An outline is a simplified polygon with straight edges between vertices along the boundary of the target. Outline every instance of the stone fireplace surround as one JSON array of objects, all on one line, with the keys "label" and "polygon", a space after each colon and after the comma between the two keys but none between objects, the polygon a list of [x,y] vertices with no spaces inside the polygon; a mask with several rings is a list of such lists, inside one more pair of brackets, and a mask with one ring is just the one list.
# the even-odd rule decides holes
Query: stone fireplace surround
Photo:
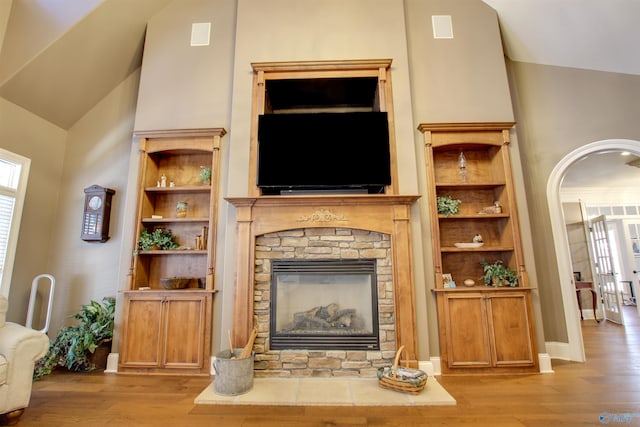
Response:
[{"label": "stone fireplace surround", "polygon": [[[254,347],[255,355],[255,376],[290,376],[294,377],[315,376],[375,376],[378,367],[392,365],[395,353],[394,293],[391,266],[391,247],[389,235],[364,230],[326,227],[289,230],[258,236],[256,243],[256,257],[254,295],[254,324],[262,335],[257,337]],[[377,301],[378,309],[380,350],[300,349],[273,350],[269,348],[269,336],[264,332],[269,332],[271,295],[271,271],[272,259],[284,259],[297,260],[328,259],[374,259],[376,263]]]},{"label": "stone fireplace surround", "polygon": [[[405,347],[401,360],[404,366],[418,367],[417,340],[410,225],[410,206],[420,197],[411,195],[300,195],[296,196],[271,196],[226,198],[228,202],[236,207],[236,278],[234,294],[233,329],[233,343],[236,348],[245,345],[254,326],[259,330],[256,340],[256,369],[265,368],[273,357],[264,346],[268,340],[269,328],[260,322],[254,309],[261,304],[261,287],[255,283],[265,278],[260,276],[259,258],[261,250],[258,239],[276,233],[298,233],[303,230],[324,229],[331,233],[355,230],[379,233],[388,239],[392,281],[394,332],[390,335],[396,339],[384,344],[379,356],[385,359],[401,345]],[[321,359],[311,363],[324,364],[341,363],[362,359],[378,359],[378,354],[363,354],[368,352],[331,351],[316,354],[310,350],[278,351],[278,357],[290,357],[296,361],[317,357]],[[371,362],[359,373],[364,376],[374,375],[375,362]],[[299,375],[318,375],[307,367],[299,371]],[[277,370],[272,375],[296,375],[296,373]],[[339,368],[332,375],[350,375]]]}]

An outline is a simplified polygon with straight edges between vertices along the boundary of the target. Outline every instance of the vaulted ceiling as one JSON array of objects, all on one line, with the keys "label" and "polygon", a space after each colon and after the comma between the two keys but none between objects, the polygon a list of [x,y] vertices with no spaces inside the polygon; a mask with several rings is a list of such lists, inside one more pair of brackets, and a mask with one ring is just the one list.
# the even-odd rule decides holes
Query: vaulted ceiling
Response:
[{"label": "vaulted ceiling", "polygon": [[[69,128],[140,65],[147,21],[173,0],[49,0],[45,1],[23,0],[3,0],[0,5],[0,96],[65,129]],[[640,0],[577,0],[571,1],[545,0],[482,0],[497,11],[506,55],[513,61],[640,75],[640,25],[636,22],[640,15]]]},{"label": "vaulted ceiling", "polygon": [[136,69],[140,66],[147,21],[172,0],[88,0],[84,1],[64,0],[36,1],[28,0],[14,0],[5,3],[13,3],[0,53],[0,96],[53,123],[64,129],[69,128]]},{"label": "vaulted ceiling", "polygon": [[640,15],[640,0],[482,0],[497,11],[506,55],[514,61],[611,72],[640,75],[640,26],[638,22]]}]

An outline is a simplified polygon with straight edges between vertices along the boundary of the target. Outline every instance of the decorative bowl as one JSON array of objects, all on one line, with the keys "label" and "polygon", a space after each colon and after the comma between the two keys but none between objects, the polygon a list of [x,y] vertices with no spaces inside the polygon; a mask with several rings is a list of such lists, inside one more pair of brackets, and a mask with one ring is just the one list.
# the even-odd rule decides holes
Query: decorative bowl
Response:
[{"label": "decorative bowl", "polygon": [[454,243],[454,246],[458,248],[477,248],[483,246],[484,243],[482,242],[473,242],[469,243]]},{"label": "decorative bowl", "polygon": [[171,277],[167,278],[160,278],[160,281],[164,288],[169,290],[178,289],[183,289],[188,285],[192,278],[188,277]]}]

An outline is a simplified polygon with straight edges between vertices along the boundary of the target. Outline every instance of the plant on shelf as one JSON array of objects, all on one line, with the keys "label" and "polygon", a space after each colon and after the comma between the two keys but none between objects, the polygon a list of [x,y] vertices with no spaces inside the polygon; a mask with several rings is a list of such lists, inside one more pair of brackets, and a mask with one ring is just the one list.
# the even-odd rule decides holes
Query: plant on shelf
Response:
[{"label": "plant on shelf", "polygon": [[496,287],[505,286],[516,287],[518,284],[518,274],[503,264],[501,260],[498,260],[491,264],[483,260],[481,263],[484,274],[479,278],[484,281],[485,286],[492,286]]},{"label": "plant on shelf", "polygon": [[201,170],[199,177],[200,181],[204,184],[210,184],[211,176],[212,176],[212,172],[211,168],[204,166],[200,166]]},{"label": "plant on shelf", "polygon": [[176,242],[175,237],[170,229],[158,228],[154,229],[150,234],[145,227],[141,232],[138,241],[138,245],[136,251],[136,255],[139,250],[142,251],[150,250],[156,248],[156,247],[161,250],[169,250],[178,248],[179,244]]},{"label": "plant on shelf", "polygon": [[459,207],[461,200],[451,198],[448,194],[447,196],[437,196],[437,203],[438,213],[447,216],[453,215],[459,213]]},{"label": "plant on shelf", "polygon": [[60,328],[55,339],[51,341],[48,351],[44,357],[35,365],[33,379],[39,379],[61,366],[73,371],[86,372],[96,369],[96,363],[92,360],[92,356],[101,345],[110,345],[113,334],[115,306],[115,299],[111,297],[102,299],[102,304],[92,300],[89,304],[83,305],[81,311],[69,317],[79,320],[77,324]]}]

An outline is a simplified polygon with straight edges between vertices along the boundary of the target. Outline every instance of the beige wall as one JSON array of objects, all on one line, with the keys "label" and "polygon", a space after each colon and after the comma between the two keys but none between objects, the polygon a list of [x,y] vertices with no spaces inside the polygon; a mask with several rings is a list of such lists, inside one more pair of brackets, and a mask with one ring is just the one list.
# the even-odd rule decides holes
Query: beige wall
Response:
[{"label": "beige wall", "polygon": [[534,236],[538,236],[533,242],[546,341],[567,342],[567,334],[554,245],[551,236],[551,226],[546,193],[549,176],[556,164],[577,148],[596,141],[621,138],[640,140],[640,102],[640,76],[547,66],[516,62],[510,64],[513,85],[512,90],[517,108],[517,130],[530,217]]},{"label": "beige wall", "polygon": [[[7,0],[0,3],[0,47],[2,47],[4,42],[8,21],[12,6],[14,0]],[[1,55],[1,48],[0,53]]]},{"label": "beige wall", "polygon": [[[179,0],[170,4],[148,22],[143,58],[142,73],[135,122],[135,130],[149,130],[189,128],[223,127],[229,130],[233,69],[235,18],[235,0]],[[192,23],[211,22],[210,46],[190,46]]]},{"label": "beige wall", "polygon": [[[572,267],[572,272],[581,272],[581,280],[586,281],[592,281],[591,262],[589,255],[587,236],[585,232],[585,226],[582,219],[581,207],[580,203],[562,203],[562,208],[566,226],[567,238],[570,250]],[[592,309],[592,302],[591,293],[582,290],[579,295],[581,299],[583,310]]]},{"label": "beige wall", "polygon": [[[32,160],[11,286],[9,320],[25,324],[32,279],[38,274],[50,273],[56,278],[56,289],[49,335],[54,336],[67,317],[92,299],[100,301],[104,296],[116,296],[120,278],[118,274],[123,238],[128,242],[129,235],[122,233],[122,222],[132,139],[133,121],[139,74],[134,73],[89,112],[67,132],[0,98],[0,139],[2,147]],[[80,239],[84,197],[83,189],[94,184],[115,189],[110,227],[112,238],[106,243],[87,243]]]},{"label": "beige wall", "polygon": [[[424,195],[413,210],[414,254],[421,361],[438,355],[430,245],[422,141],[416,125],[426,122],[511,121],[514,116],[495,12],[479,0],[310,0],[303,2],[292,0],[181,0],[172,2],[149,22],[139,89],[135,73],[66,133],[8,102],[0,100],[0,135],[3,147],[33,159],[14,276],[11,316],[19,322],[25,316],[29,285],[34,276],[46,270],[59,277],[61,289],[57,299],[57,322],[88,299],[111,295],[122,285],[132,244],[133,191],[137,170],[135,145],[131,144],[131,130],[213,127],[224,127],[230,133],[223,138],[222,196],[247,194],[249,125],[251,97],[251,62],[270,61],[375,58],[392,58],[393,93],[400,168],[400,191]],[[515,184],[526,189],[518,198],[524,230],[531,224],[532,233],[523,232],[528,268],[536,283],[544,324],[544,341],[566,341],[567,337],[546,198],[547,179],[554,166],[572,150],[594,141],[613,138],[639,139],[640,77],[510,62],[511,90],[517,125],[513,144]],[[230,323],[234,270],[234,210],[221,201],[216,286],[221,292],[217,296],[214,317],[214,347],[222,345]],[[88,244],[79,240],[82,188],[95,183],[116,189],[112,222],[112,240],[104,244]],[[431,14],[452,14],[454,40],[434,40],[431,33]],[[191,23],[212,21],[211,46],[189,47]]]},{"label": "beige wall", "polygon": [[[513,121],[513,113],[507,79],[507,74],[496,12],[481,1],[453,0],[406,0],[408,36],[411,68],[412,98],[416,120],[421,123],[458,122],[482,122]],[[434,39],[432,33],[431,15],[451,15],[454,39]]]},{"label": "beige wall", "polygon": [[[4,0],[0,4],[0,29],[3,24],[3,8],[11,9],[11,18],[5,34],[6,42],[5,46],[0,34],[0,46],[4,46],[0,53],[0,82],[9,78],[30,60],[65,32],[72,25],[98,4],[105,0],[84,0],[79,2],[74,0],[56,0],[54,7],[43,7],[41,2]],[[7,20],[9,12],[7,9]]]},{"label": "beige wall", "polygon": [[9,320],[25,324],[31,282],[36,275],[50,272],[48,264],[49,247],[56,227],[52,214],[57,208],[60,189],[59,185],[63,170],[66,135],[65,131],[19,107],[0,98],[0,143],[2,148],[31,159],[31,165],[16,253],[9,297],[10,302],[8,316]]},{"label": "beige wall", "polygon": [[[435,299],[429,290],[434,288],[433,263],[430,241],[429,210],[426,201],[427,189],[423,137],[416,129],[419,123],[458,122],[513,121],[513,114],[496,12],[481,1],[475,2],[460,0],[405,0],[405,7],[411,90],[411,102],[414,116],[413,126],[418,185],[423,196],[413,214],[421,219],[421,234],[413,234],[423,242],[415,269],[420,269],[425,281],[427,312],[419,314],[419,321],[423,321],[421,315],[425,315],[430,332],[428,336],[430,356],[438,356],[439,350]],[[451,15],[454,39],[433,39],[431,15]],[[394,98],[396,104],[406,100]]]},{"label": "beige wall", "polygon": [[[396,144],[399,168],[399,188],[401,193],[414,194],[418,193],[414,134],[415,124],[412,111],[404,11],[402,0],[315,0],[300,2],[293,0],[239,0],[233,90],[233,103],[230,144],[230,171],[236,171],[229,179],[227,194],[235,196],[247,195],[249,186],[248,175],[252,87],[252,62],[391,58],[392,79]],[[428,345],[429,326],[426,315],[426,289],[423,269],[415,268],[416,306],[418,315],[419,353],[425,360],[430,353]],[[225,329],[232,313],[226,308],[232,306],[234,242],[229,238],[223,251],[226,265],[222,282],[225,291],[217,297],[223,303],[222,324]],[[422,265],[422,241],[416,238],[413,255],[418,267]],[[234,236],[234,209],[229,209],[226,232],[227,236]],[[411,231],[420,237],[420,215],[416,207]]]},{"label": "beige wall", "polygon": [[[215,1],[191,0],[172,3],[149,22],[146,41],[135,126],[136,130],[208,127],[224,127],[230,132],[223,140],[223,167],[222,196],[242,196],[248,193],[249,140],[252,91],[252,62],[391,58],[396,140],[400,167],[399,185],[401,193],[426,195],[422,138],[416,128],[422,122],[512,121],[513,115],[496,14],[480,0],[306,0],[259,0]],[[433,286],[432,264],[427,209],[421,200],[413,209],[414,256],[420,356],[422,360],[438,355],[437,326],[433,297],[429,291]],[[216,288],[221,291],[216,296],[214,312],[214,351],[226,340],[221,332],[230,328],[234,278],[234,257],[235,211],[222,200],[220,214]],[[431,14],[452,14],[455,38],[451,40],[432,40]],[[188,42],[192,22],[210,22],[212,26],[211,47],[190,47]]]},{"label": "beige wall", "polygon": [[[52,318],[52,331],[56,331],[58,326],[63,324],[67,315],[77,312],[82,304],[87,304],[91,300],[101,301],[103,297],[110,296],[116,297],[119,282],[125,278],[119,275],[119,267],[124,243],[130,244],[130,235],[123,233],[123,221],[127,191],[127,179],[132,142],[133,122],[140,73],[135,72],[118,86],[69,130],[64,151],[64,172],[59,182],[60,192],[58,209],[53,212],[56,226],[52,231],[52,240],[49,250],[49,269],[56,278],[55,312]],[[110,238],[106,243],[86,242],[80,239],[84,199],[84,189],[94,184],[116,190],[112,203],[110,230]]]}]

